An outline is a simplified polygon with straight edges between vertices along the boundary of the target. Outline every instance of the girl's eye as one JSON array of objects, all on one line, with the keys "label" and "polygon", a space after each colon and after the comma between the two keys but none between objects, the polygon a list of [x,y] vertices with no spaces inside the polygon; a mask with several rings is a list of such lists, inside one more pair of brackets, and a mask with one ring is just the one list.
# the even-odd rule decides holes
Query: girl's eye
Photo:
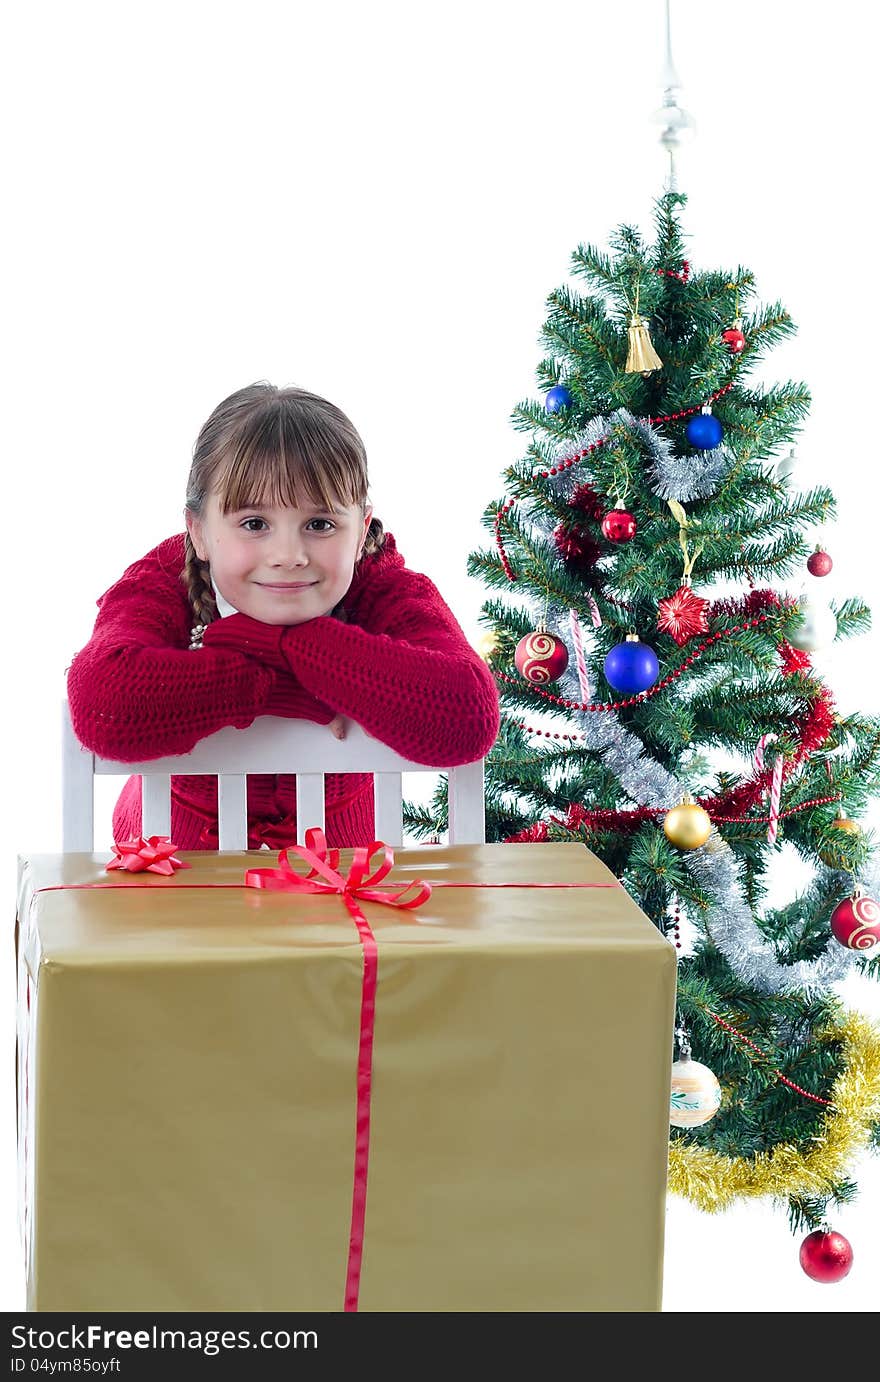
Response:
[{"label": "girl's eye", "polygon": [[[265,522],[262,518],[252,517],[243,521],[240,526],[246,531],[250,533],[259,533],[267,526]],[[316,518],[309,521],[308,528],[313,524],[321,524],[326,526],[314,530],[323,533],[329,532],[335,530],[335,526],[330,520],[323,518]],[[263,525],[263,527],[256,528],[248,526],[252,524]]]}]

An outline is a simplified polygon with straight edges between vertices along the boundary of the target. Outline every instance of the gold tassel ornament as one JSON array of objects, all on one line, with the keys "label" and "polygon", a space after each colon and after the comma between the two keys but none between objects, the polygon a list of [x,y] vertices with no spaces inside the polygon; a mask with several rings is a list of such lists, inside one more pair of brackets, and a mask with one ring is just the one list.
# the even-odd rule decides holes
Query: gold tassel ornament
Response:
[{"label": "gold tassel ornament", "polygon": [[638,314],[638,288],[637,286],[635,305],[628,328],[628,353],[624,372],[638,372],[646,374],[661,368],[663,363],[654,349],[649,334],[647,322]]}]

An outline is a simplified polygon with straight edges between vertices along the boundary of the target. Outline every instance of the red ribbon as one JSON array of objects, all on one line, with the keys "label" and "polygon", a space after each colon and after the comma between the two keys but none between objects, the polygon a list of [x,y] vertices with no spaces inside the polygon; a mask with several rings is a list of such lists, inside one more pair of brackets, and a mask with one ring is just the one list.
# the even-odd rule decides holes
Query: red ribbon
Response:
[{"label": "red ribbon", "polygon": [[168,836],[151,836],[148,840],[140,837],[120,842],[114,841],[113,848],[117,857],[106,864],[106,871],[121,869],[132,872],[150,871],[164,875],[172,875],[176,869],[188,868],[192,866],[174,856],[177,847]]},{"label": "red ribbon", "polygon": [[[392,848],[381,841],[355,848],[348,876],[344,878],[338,871],[340,849],[328,850],[323,830],[314,827],[306,830],[306,845],[289,847],[281,850],[278,857],[279,869],[249,869],[245,875],[246,885],[265,889],[306,893],[333,893],[405,908],[417,907],[431,896],[431,885],[420,880],[414,880],[395,893],[372,889],[371,885],[385,877],[393,867],[394,857]],[[310,865],[309,873],[304,875],[291,867],[287,855],[292,851]],[[373,855],[382,852],[382,863],[365,878]],[[414,888],[417,892],[406,901],[404,896]]]},{"label": "red ribbon", "polygon": [[[343,1312],[357,1312],[363,1251],[370,1138],[372,1063],[378,960],[376,940],[358,902],[367,900],[405,909],[415,908],[430,897],[431,885],[416,879],[392,894],[372,887],[389,873],[394,863],[393,849],[379,840],[355,849],[347,878],[338,871],[339,849],[328,850],[324,833],[318,828],[306,829],[306,844],[279,851],[278,868],[246,870],[245,885],[259,888],[305,894],[341,895],[357,927],[363,953],[359,1049],[358,1055],[355,1151],[351,1221]],[[292,869],[288,859],[290,850],[311,866],[307,875]],[[369,873],[374,854],[381,854],[381,863]]]}]

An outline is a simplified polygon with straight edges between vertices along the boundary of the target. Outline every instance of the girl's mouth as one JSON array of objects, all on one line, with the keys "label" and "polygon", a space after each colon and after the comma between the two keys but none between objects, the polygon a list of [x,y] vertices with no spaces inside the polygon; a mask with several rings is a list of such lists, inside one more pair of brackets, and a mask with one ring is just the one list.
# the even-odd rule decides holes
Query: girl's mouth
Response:
[{"label": "girl's mouth", "polygon": [[261,588],[281,593],[289,593],[310,588],[317,582],[305,582],[303,583],[271,584],[267,583],[260,583]]}]

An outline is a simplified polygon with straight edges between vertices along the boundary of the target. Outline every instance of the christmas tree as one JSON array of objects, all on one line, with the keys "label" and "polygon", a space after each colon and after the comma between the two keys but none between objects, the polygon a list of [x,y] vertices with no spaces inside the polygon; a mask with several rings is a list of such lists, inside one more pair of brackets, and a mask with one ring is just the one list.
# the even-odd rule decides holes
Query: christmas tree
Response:
[{"label": "christmas tree", "polygon": [[[529,439],[525,456],[506,471],[503,498],[484,511],[493,544],[470,555],[468,570],[499,595],[484,602],[485,654],[497,677],[503,712],[501,734],[486,763],[487,841],[580,841],[603,860],[678,950],[678,1027],[673,1069],[669,1187],[709,1212],[756,1195],[787,1203],[792,1230],[810,1230],[800,1256],[807,1274],[830,1281],[846,1273],[852,1253],[831,1229],[832,1208],[854,1198],[853,1160],[880,1137],[880,1031],[843,1003],[834,985],[856,970],[877,976],[880,928],[869,833],[856,823],[877,790],[880,723],[857,713],[840,714],[809,653],[870,627],[870,611],[855,597],[835,607],[821,593],[832,560],[807,535],[835,512],[834,495],[824,485],[799,493],[791,474],[791,446],[807,415],[810,395],[799,382],[763,387],[748,378],[773,346],[796,330],[782,304],[761,305],[749,271],[697,271],[688,260],[680,219],[686,197],[670,190],[656,202],[654,244],[631,225],[618,228],[608,252],[581,244],[571,258],[574,281],[550,293],[537,378],[541,399],[519,403],[511,420]],[[784,837],[814,871],[807,890],[781,906],[769,904],[770,882]],[[406,803],[405,826],[414,839],[437,837],[447,828],[446,783],[442,778],[429,808]],[[789,595],[780,583],[793,576],[804,587]]]}]

